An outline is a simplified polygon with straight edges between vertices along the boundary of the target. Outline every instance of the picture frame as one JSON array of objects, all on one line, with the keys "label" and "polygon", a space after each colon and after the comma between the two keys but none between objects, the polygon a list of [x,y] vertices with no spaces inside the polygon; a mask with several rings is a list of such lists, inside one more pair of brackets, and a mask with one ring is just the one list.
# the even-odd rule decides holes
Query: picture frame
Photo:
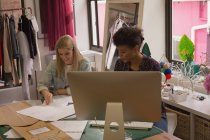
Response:
[{"label": "picture frame", "polygon": [[142,27],[143,11],[144,4],[144,0],[107,0],[106,5],[105,17],[104,36],[103,48],[102,61],[102,71],[110,71],[114,70],[114,66],[118,57],[116,47],[113,43],[112,38],[115,32],[119,29],[124,26],[129,26],[141,28]]}]

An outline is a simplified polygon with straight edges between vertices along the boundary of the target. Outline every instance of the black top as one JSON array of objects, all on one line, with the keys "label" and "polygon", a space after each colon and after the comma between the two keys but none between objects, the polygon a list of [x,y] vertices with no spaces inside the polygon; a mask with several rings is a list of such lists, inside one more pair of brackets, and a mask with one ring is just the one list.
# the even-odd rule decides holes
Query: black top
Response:
[{"label": "black top", "polygon": [[28,40],[29,46],[30,56],[33,60],[34,58],[37,54],[36,44],[36,40],[34,31],[32,23],[26,16],[27,15],[22,15],[21,18],[22,21],[21,25],[18,25],[22,27],[22,31],[25,33]]},{"label": "black top", "polygon": [[[160,71],[160,67],[159,63],[155,60],[153,58],[149,57],[143,55],[143,58],[141,64],[139,68],[139,71]],[[115,66],[114,70],[117,71],[132,71],[132,70],[130,66],[131,65],[130,62],[125,63],[120,59],[118,59],[115,65]]]}]

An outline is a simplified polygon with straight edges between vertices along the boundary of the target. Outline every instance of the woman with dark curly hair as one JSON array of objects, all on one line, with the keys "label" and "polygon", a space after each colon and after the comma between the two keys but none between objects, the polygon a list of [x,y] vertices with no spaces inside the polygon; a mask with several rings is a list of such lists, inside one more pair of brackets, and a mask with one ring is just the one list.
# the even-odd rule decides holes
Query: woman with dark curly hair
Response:
[{"label": "woman with dark curly hair", "polygon": [[[159,63],[152,58],[146,56],[141,53],[140,52],[140,46],[141,46],[144,39],[142,34],[142,30],[138,29],[139,28],[127,27],[123,27],[116,32],[113,37],[113,41],[117,48],[118,52],[120,58],[116,62],[114,70],[117,71],[160,71],[160,68]],[[167,131],[167,121],[166,114],[163,104],[162,107],[162,115],[161,120],[160,122],[156,122],[155,125],[163,130]]]}]

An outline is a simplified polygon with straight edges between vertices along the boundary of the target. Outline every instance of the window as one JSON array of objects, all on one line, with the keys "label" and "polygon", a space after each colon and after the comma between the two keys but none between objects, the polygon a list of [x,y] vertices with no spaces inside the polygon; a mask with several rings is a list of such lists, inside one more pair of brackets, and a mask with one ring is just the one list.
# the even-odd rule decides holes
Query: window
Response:
[{"label": "window", "polygon": [[178,51],[178,45],[181,37],[185,34],[191,39],[195,46],[194,57],[194,62],[197,64],[206,64],[210,67],[210,31],[209,33],[210,27],[210,19],[208,13],[209,11],[210,13],[210,1],[202,0],[166,0],[166,47],[166,54],[167,58],[171,61],[181,61]]},{"label": "window", "polygon": [[89,26],[89,30],[90,48],[92,50],[94,50],[102,52],[103,43],[104,27],[105,14],[106,0],[88,0],[88,10]]}]

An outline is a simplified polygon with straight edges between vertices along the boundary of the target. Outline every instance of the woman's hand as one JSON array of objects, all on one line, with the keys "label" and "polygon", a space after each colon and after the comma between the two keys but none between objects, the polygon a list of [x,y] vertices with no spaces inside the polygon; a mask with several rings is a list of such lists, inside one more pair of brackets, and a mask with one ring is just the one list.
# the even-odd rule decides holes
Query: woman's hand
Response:
[{"label": "woman's hand", "polygon": [[47,105],[51,103],[52,101],[52,96],[53,98],[52,92],[51,94],[48,90],[45,90],[41,91],[42,96],[43,95]]},{"label": "woman's hand", "polygon": [[67,90],[65,89],[59,88],[61,89],[57,89],[55,95],[68,95],[67,92]]}]

